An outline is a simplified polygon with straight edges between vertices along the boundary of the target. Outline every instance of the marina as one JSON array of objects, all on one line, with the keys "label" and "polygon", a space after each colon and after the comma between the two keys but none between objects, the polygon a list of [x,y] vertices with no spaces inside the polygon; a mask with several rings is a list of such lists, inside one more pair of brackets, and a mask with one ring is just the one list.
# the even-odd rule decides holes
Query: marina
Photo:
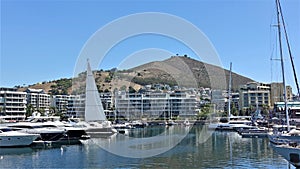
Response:
[{"label": "marina", "polygon": [[[25,3],[17,1],[1,1],[3,17],[2,35],[5,42],[1,58],[4,78],[1,77],[0,94],[0,168],[106,168],[110,169],[129,168],[250,168],[290,169],[300,168],[300,89],[296,72],[298,48],[293,56],[290,44],[297,46],[298,25],[299,1],[285,2],[283,9],[279,0],[244,2],[235,1],[209,2],[204,1],[148,2],[110,2],[93,1],[89,2],[73,1],[45,2],[47,5],[29,1]],[[271,51],[266,51],[268,39],[270,43]],[[75,59],[70,68],[70,57]],[[292,33],[288,36],[287,24]],[[284,18],[282,9],[287,11]],[[77,58],[73,54],[80,51]],[[232,70],[233,61],[236,72]],[[210,41],[209,36],[217,47]],[[88,35],[94,32],[87,40]]]}]

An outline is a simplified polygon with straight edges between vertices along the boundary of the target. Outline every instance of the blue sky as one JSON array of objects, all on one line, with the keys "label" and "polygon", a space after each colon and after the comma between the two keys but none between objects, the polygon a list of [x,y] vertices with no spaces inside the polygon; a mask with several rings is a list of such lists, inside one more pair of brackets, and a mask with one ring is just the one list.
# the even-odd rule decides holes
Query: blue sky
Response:
[{"label": "blue sky", "polygon": [[[96,1],[70,0],[39,1],[21,0],[1,0],[1,49],[0,72],[0,86],[12,87],[16,85],[30,84],[62,78],[73,77],[74,68],[83,47],[88,40],[95,32],[118,18],[137,13],[148,12],[157,12],[166,13],[177,16],[186,20],[194,25],[204,33],[214,46],[224,68],[228,69],[229,63],[233,61],[233,71],[240,74],[261,82],[281,81],[279,61],[270,61],[271,56],[278,59],[278,47],[276,43],[276,29],[270,25],[276,24],[275,5],[275,0],[180,0],[166,0],[162,2],[157,0],[100,0]],[[137,53],[146,61],[153,59],[159,60],[168,58],[167,54],[188,55],[201,61],[190,48],[173,39],[157,35],[142,35],[126,39],[112,48],[104,58],[102,63],[97,65],[97,69],[110,69],[126,63],[126,58]],[[300,69],[300,0],[286,0],[281,2],[284,14],[297,72],[299,79]],[[288,56],[285,51],[286,71],[287,83],[296,89]],[[161,49],[162,56],[150,56],[152,51],[144,53],[147,49]],[[138,58],[136,64],[143,63]],[[107,40],[103,39],[103,44]]]}]

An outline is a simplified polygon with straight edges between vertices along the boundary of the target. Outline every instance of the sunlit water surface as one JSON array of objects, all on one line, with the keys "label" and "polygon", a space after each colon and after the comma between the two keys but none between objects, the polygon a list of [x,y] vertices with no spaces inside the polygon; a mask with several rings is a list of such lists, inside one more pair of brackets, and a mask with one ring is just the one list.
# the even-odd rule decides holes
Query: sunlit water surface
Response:
[{"label": "sunlit water surface", "polygon": [[[100,138],[89,140],[85,145],[75,145],[47,148],[0,148],[0,168],[281,168],[295,168],[289,164],[269,146],[269,142],[267,138],[241,138],[236,132],[214,132],[206,131],[204,126],[194,126],[183,140],[173,148],[166,152],[158,155],[147,158],[128,158],[113,154],[101,148],[97,142],[117,142],[125,136],[119,135],[108,138]],[[174,126],[167,128],[158,126],[156,127],[150,127],[142,129],[135,129],[128,135],[132,137],[148,137],[160,134],[167,130],[171,135],[173,131],[181,130],[182,126]],[[203,132],[208,132],[208,135],[203,134]],[[208,138],[203,139],[204,136]],[[203,144],[203,140],[206,140]]]}]

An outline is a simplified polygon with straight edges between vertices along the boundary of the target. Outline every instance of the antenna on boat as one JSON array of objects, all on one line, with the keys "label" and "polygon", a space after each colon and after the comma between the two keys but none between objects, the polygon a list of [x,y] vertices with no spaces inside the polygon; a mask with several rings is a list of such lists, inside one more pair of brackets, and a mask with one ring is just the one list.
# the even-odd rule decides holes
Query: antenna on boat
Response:
[{"label": "antenna on boat", "polygon": [[289,121],[289,117],[288,113],[287,104],[286,85],[285,81],[284,64],[282,48],[281,35],[280,22],[280,18],[279,16],[281,11],[280,8],[280,4],[279,0],[276,0],[277,17],[278,29],[279,46],[280,52],[281,67],[282,71],[283,85],[283,91],[285,107],[285,112],[287,124],[287,130],[290,131]]}]

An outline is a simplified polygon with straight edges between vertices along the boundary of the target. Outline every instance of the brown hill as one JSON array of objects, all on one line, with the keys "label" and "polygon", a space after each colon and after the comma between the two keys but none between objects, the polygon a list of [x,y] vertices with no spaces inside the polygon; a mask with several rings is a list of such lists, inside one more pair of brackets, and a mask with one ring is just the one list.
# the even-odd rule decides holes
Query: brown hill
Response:
[{"label": "brown hill", "polygon": [[[114,69],[107,71],[93,71],[96,83],[99,91],[112,91],[116,89],[128,89],[130,85],[136,91],[144,85],[151,84],[167,84],[171,86],[196,87],[209,87],[213,89],[228,89],[229,71],[222,68],[195,60],[185,56],[172,56],[171,58],[161,61],[150,62],[128,70],[118,71]],[[77,77],[68,79],[64,78],[57,80],[35,84],[27,87],[38,89],[44,89],[46,93],[55,94],[76,94],[84,92],[85,86],[85,71]],[[239,85],[244,84],[253,80],[235,73],[232,73],[232,90],[237,91]],[[19,88],[23,91],[27,88]]]},{"label": "brown hill", "polygon": [[[134,77],[132,81],[142,85],[147,84],[151,84],[160,83],[174,85],[189,87],[209,87],[215,89],[227,89],[229,80],[229,71],[219,67],[192,59],[186,56],[175,56],[163,61],[158,61],[149,63],[130,69],[131,72],[135,72],[136,76]],[[235,73],[233,71],[232,76],[232,88],[235,92],[238,89],[239,85],[244,84],[253,80]]]}]

